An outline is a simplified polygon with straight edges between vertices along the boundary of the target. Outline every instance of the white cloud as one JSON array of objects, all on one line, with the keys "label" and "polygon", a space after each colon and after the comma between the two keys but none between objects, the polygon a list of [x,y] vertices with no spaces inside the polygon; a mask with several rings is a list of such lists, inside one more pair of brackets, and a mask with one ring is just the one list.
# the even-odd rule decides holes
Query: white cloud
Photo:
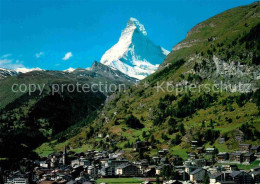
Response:
[{"label": "white cloud", "polygon": [[21,68],[24,67],[24,66],[20,60],[16,60],[12,59],[1,58],[0,61],[0,68],[11,69]]},{"label": "white cloud", "polygon": [[62,60],[67,60],[71,58],[73,56],[71,52],[67,52],[69,53],[66,53],[64,57],[63,56]]},{"label": "white cloud", "polygon": [[44,55],[44,52],[40,52],[35,54],[36,58],[39,58]]},{"label": "white cloud", "polygon": [[2,58],[6,58],[12,55],[10,54],[5,54],[0,57]]}]

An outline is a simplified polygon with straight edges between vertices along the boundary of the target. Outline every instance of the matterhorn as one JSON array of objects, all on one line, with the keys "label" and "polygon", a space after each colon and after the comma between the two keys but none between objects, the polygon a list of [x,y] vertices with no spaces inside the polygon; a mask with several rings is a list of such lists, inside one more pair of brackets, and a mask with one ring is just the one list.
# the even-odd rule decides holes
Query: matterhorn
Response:
[{"label": "matterhorn", "polygon": [[122,32],[118,42],[108,50],[105,53],[102,57],[100,62],[103,64],[115,69],[116,69],[129,76],[140,80],[146,77],[156,71],[160,63],[162,63],[165,58],[170,52],[159,46],[155,44],[148,38],[147,33],[144,27],[138,20],[134,18],[130,18],[125,29]]}]

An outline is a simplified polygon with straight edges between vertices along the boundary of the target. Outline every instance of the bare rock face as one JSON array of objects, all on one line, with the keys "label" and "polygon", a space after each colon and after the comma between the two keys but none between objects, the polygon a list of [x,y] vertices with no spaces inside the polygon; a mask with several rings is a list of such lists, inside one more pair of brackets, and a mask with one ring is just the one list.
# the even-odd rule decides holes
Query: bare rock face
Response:
[{"label": "bare rock face", "polygon": [[217,84],[221,84],[224,90],[232,92],[243,92],[241,93],[247,92],[254,91],[259,88],[260,70],[260,66],[254,65],[244,65],[237,61],[226,61],[215,55],[210,59],[197,56],[190,58],[189,62],[195,62],[194,68],[186,73],[189,73],[199,75],[203,79],[213,80],[212,81]]}]

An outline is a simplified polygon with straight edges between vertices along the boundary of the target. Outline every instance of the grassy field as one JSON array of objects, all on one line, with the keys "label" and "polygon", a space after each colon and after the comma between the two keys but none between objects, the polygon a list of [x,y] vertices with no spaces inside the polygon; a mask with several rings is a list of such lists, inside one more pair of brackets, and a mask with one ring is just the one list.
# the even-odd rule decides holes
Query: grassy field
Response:
[{"label": "grassy field", "polygon": [[141,183],[142,181],[142,180],[135,178],[105,178],[103,179],[98,179],[97,182],[99,184],[103,182],[103,183],[112,184],[116,184],[120,183],[125,184],[132,184]]},{"label": "grassy field", "polygon": [[260,161],[258,160],[256,161],[255,161],[249,165],[245,165],[239,164],[237,165],[240,170],[249,170],[256,167],[260,166]]}]

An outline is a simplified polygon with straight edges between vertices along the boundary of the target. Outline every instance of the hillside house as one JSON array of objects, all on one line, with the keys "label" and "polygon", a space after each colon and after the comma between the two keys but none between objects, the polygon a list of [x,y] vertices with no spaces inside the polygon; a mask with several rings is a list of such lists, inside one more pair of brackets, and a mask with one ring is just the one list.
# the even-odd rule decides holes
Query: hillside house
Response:
[{"label": "hillside house", "polygon": [[254,154],[252,153],[246,153],[245,155],[244,153],[243,161],[244,163],[248,163],[249,164],[254,161]]},{"label": "hillside house", "polygon": [[198,183],[202,182],[204,177],[206,176],[204,175],[208,173],[205,172],[207,171],[201,168],[199,168],[190,173],[190,181],[197,183]]},{"label": "hillside house", "polygon": [[197,158],[197,155],[193,152],[189,153],[188,156],[189,160],[193,160]]},{"label": "hillside house", "polygon": [[199,146],[199,142],[195,140],[192,140],[191,143],[191,148],[194,149],[198,147]]},{"label": "hillside house", "polygon": [[252,153],[256,153],[260,152],[260,146],[259,145],[255,145],[251,147],[250,152]]},{"label": "hillside house", "polygon": [[234,152],[230,154],[230,162],[239,163],[241,163],[243,160],[243,154],[240,152]]},{"label": "hillside house", "polygon": [[215,148],[206,148],[206,153],[209,155],[211,155],[215,153]]},{"label": "hillside house", "polygon": [[138,142],[134,143],[133,147],[134,146],[133,150],[134,148],[134,151],[136,151],[140,149],[147,149],[149,145],[149,143],[144,141],[136,141]]},{"label": "hillside house", "polygon": [[256,159],[256,160],[260,160],[260,152],[256,153],[254,155]]},{"label": "hillside house", "polygon": [[239,150],[242,152],[249,152],[251,147],[251,144],[239,144]]},{"label": "hillside house", "polygon": [[224,174],[225,173],[219,172],[212,174],[209,175],[210,180],[210,184],[214,184],[220,182],[225,181]]},{"label": "hillside house", "polygon": [[229,154],[226,152],[221,152],[217,154],[216,158],[218,162],[224,162],[228,160],[229,158]]},{"label": "hillside house", "polygon": [[219,141],[219,144],[221,144],[225,143],[225,138],[224,137],[220,137],[218,141]]}]

